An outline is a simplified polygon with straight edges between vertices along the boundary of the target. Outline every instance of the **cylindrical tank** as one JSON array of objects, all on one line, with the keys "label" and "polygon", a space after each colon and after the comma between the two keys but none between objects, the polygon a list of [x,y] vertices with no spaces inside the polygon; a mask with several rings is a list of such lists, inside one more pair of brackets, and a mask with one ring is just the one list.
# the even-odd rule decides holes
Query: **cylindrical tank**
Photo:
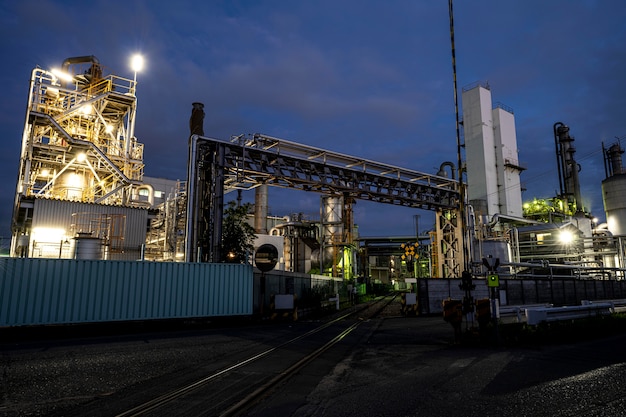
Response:
[{"label": "cylindrical tank", "polygon": [[602,193],[608,229],[614,236],[621,235],[626,235],[626,200],[624,197],[626,194],[626,174],[617,174],[602,181]]},{"label": "cylindrical tank", "polygon": [[267,227],[268,205],[268,184],[262,184],[255,189],[255,199],[254,222],[255,232],[259,234],[267,234]]},{"label": "cylindrical tank", "polygon": [[329,268],[337,264],[342,255],[343,225],[342,212],[343,202],[341,197],[337,196],[322,196],[322,215],[323,237],[322,235],[323,247],[322,257],[320,260],[323,269]]},{"label": "cylindrical tank", "polygon": [[74,238],[75,243],[74,246],[75,251],[74,254],[74,259],[99,260],[103,259],[102,246],[102,242],[100,238],[89,236],[79,234],[78,236]]},{"label": "cylindrical tank", "polygon": [[71,171],[62,174],[58,179],[55,185],[55,193],[61,196],[61,198],[69,200],[82,200],[84,191],[87,186],[88,175]]}]

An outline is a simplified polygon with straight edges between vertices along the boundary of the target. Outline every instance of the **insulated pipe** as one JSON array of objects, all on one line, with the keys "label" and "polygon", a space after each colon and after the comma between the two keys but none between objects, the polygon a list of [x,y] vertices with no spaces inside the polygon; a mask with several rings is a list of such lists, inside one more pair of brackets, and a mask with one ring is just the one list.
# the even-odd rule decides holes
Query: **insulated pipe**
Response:
[{"label": "insulated pipe", "polygon": [[455,168],[454,163],[447,161],[441,164],[438,173],[437,171],[437,176],[439,176],[447,178],[447,173],[444,168],[446,166],[450,167],[451,173],[451,178],[456,180],[455,175]]},{"label": "insulated pipe", "polygon": [[267,234],[267,226],[268,204],[268,184],[262,184],[255,189],[254,227],[257,234]]},{"label": "insulated pipe", "polygon": [[92,65],[89,70],[89,73],[92,77],[91,82],[102,78],[102,69],[98,59],[94,55],[86,56],[73,57],[65,59],[62,65],[62,70],[67,73],[68,67],[73,64],[82,63],[87,63],[91,61]]},{"label": "insulated pipe", "polygon": [[90,62],[98,66],[100,65],[99,60],[93,55],[89,55],[91,56],[85,56],[71,57],[64,60],[62,66],[63,71],[67,71],[69,65],[79,63],[83,63]]},{"label": "insulated pipe", "polygon": [[198,135],[192,135],[189,140],[189,151],[187,179],[187,216],[186,221],[185,258],[185,262],[190,262],[199,261],[199,256],[195,260],[194,258],[196,254],[195,250],[196,244],[197,225],[195,221],[197,217],[195,200],[196,176],[196,160]]}]

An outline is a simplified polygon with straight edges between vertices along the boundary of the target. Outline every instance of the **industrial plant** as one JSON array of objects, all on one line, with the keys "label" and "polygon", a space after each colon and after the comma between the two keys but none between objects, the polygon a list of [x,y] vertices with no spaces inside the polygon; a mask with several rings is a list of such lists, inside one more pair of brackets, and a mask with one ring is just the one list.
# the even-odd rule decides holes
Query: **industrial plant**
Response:
[{"label": "industrial plant", "polygon": [[[113,262],[140,261],[187,263],[221,263],[221,231],[225,201],[234,200],[243,192],[254,193],[254,209],[249,218],[257,233],[256,247],[272,243],[280,253],[274,270],[340,278],[347,281],[390,284],[418,278],[459,278],[465,270],[480,278],[486,274],[483,259],[498,258],[501,276],[517,279],[541,276],[602,280],[623,280],[625,271],[626,201],[626,172],[622,164],[621,143],[603,145],[606,178],[601,182],[607,224],[598,224],[583,203],[578,175],[584,175],[575,158],[574,139],[567,124],[557,121],[545,131],[553,134],[560,192],[551,199],[523,202],[521,174],[526,168],[518,156],[514,111],[501,103],[493,104],[489,85],[480,82],[462,89],[464,159],[461,165],[442,160],[440,171],[432,174],[322,149],[262,134],[238,135],[223,140],[204,134],[202,102],[191,104],[190,130],[179,134],[189,139],[187,177],[183,181],[144,176],[143,145],[135,135],[137,107],[136,80],[103,73],[103,67],[95,56],[67,58],[57,70],[34,68],[30,80],[12,222],[11,258],[88,259]],[[426,234],[369,238],[359,236],[353,217],[353,206],[359,199],[435,212],[435,226]],[[320,195],[319,218],[311,218],[299,213],[269,214],[268,187],[289,188]]]}]

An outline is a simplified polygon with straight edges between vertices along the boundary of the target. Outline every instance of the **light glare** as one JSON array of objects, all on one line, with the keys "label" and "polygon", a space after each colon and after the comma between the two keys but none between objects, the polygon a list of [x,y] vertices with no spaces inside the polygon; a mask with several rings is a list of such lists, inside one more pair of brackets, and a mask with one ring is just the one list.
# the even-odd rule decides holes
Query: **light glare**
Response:
[{"label": "light glare", "polygon": [[131,66],[132,70],[136,72],[140,72],[143,68],[144,64],[144,60],[142,56],[138,54],[135,54],[131,59]]},{"label": "light glare", "polygon": [[72,82],[73,80],[73,76],[68,73],[56,68],[55,68],[51,70],[51,73],[58,78],[64,81],[68,82]]},{"label": "light glare", "polygon": [[574,239],[574,235],[569,231],[562,231],[559,236],[559,240],[564,244],[568,244],[572,243]]}]

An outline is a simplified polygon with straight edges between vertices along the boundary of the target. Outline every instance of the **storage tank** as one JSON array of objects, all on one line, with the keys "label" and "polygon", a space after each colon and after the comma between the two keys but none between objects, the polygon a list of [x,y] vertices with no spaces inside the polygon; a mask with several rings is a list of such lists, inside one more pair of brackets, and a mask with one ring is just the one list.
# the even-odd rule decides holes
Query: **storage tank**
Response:
[{"label": "storage tank", "polygon": [[92,175],[80,172],[70,171],[71,172],[66,172],[59,176],[55,188],[55,193],[63,199],[77,201],[82,201],[84,191],[87,187],[90,176]]},{"label": "storage tank", "polygon": [[343,229],[343,217],[342,219],[343,199],[339,196],[330,195],[332,196],[322,196],[322,240],[323,242],[320,262],[323,270],[329,268],[336,266],[342,255]]},{"label": "storage tank", "polygon": [[619,144],[615,144],[604,152],[607,177],[602,183],[602,194],[608,229],[614,236],[621,235],[626,235],[626,197],[626,174],[623,169],[621,156],[624,152]]},{"label": "storage tank", "polygon": [[75,250],[74,255],[74,259],[93,260],[103,260],[103,250],[102,240],[96,237],[92,237],[91,234],[79,233],[74,239],[75,242],[74,245]]},{"label": "storage tank", "polygon": [[626,235],[626,197],[626,174],[616,174],[609,178],[605,179],[602,183],[602,191],[604,207],[609,231],[614,235]]}]

